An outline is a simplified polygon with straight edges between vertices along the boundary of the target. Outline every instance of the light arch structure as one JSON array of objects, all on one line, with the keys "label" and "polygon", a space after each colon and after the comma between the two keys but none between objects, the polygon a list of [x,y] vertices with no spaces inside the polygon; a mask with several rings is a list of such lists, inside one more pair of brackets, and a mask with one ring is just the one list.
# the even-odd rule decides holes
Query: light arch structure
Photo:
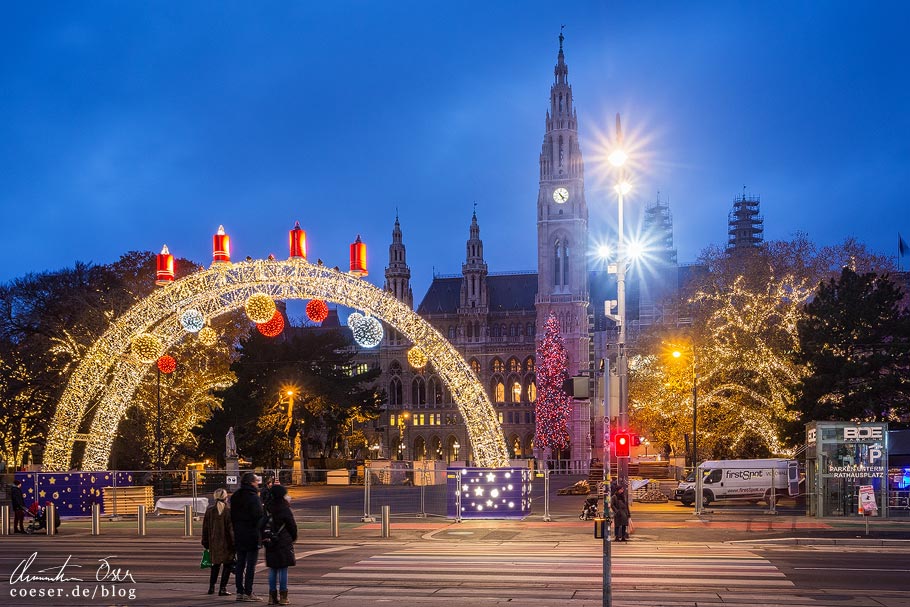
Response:
[{"label": "light arch structure", "polygon": [[484,467],[504,467],[509,465],[507,448],[492,405],[472,369],[451,343],[412,310],[389,294],[358,278],[327,266],[311,264],[301,259],[283,260],[253,260],[231,264],[218,264],[185,277],[157,290],[136,304],[116,321],[91,347],[73,373],[58,404],[49,432],[44,457],[44,469],[58,471],[70,470],[77,433],[90,421],[85,417],[92,412],[81,468],[85,470],[101,470],[107,467],[116,430],[144,376],[154,363],[141,363],[130,355],[131,338],[140,333],[152,333],[160,338],[165,351],[188,334],[178,322],[182,312],[193,307],[210,319],[242,307],[251,294],[263,293],[280,300],[321,299],[364,311],[386,322],[425,352],[452,395],[465,421],[477,464]]}]

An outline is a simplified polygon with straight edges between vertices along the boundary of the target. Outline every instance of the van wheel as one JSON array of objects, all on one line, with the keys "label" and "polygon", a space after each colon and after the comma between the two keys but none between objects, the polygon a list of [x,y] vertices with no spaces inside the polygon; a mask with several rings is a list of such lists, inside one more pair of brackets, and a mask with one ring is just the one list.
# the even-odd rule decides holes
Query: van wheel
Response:
[{"label": "van wheel", "polygon": [[681,502],[683,506],[688,507],[693,505],[693,501],[684,499],[682,499]]},{"label": "van wheel", "polygon": [[714,501],[714,497],[713,493],[709,490],[705,490],[703,493],[703,506],[708,506]]},{"label": "van wheel", "polygon": [[765,492],[763,500],[764,501],[766,505],[770,507],[771,503],[771,491],[770,489]]}]

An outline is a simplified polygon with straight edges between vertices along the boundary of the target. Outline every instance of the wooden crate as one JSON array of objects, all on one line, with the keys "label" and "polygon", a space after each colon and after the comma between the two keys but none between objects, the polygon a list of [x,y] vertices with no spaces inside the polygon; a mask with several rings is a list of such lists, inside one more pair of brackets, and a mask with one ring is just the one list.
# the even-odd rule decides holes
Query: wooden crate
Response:
[{"label": "wooden crate", "polygon": [[[127,486],[125,487],[103,487],[103,508],[105,514],[133,515],[138,514],[138,505],[145,505],[147,514],[154,510],[153,486]],[[114,495],[116,495],[116,510],[114,506]]]}]

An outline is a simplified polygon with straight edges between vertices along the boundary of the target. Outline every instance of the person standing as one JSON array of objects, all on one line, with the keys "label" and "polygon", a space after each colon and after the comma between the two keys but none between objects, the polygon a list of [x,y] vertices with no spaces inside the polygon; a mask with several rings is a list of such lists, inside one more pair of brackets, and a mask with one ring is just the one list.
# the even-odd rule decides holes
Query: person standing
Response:
[{"label": "person standing", "polygon": [[263,510],[258,490],[262,478],[251,472],[243,474],[240,488],[230,496],[230,513],[233,529],[237,560],[235,572],[235,580],[237,592],[237,601],[261,601],[262,599],[253,593],[253,587],[255,568],[258,558],[261,538],[260,533],[263,517]]},{"label": "person standing", "polygon": [[268,515],[269,508],[272,498],[271,490],[275,482],[275,477],[270,475],[265,477],[259,492],[261,502],[262,502],[266,515]]},{"label": "person standing", "polygon": [[14,533],[25,533],[24,524],[24,519],[26,510],[23,492],[21,486],[23,482],[19,479],[15,479],[10,491],[11,504],[14,511]]},{"label": "person standing", "polygon": [[223,488],[219,488],[214,493],[215,503],[207,509],[203,520],[202,543],[203,547],[209,550],[212,564],[208,594],[214,594],[215,583],[218,578],[219,570],[223,569],[220,582],[219,596],[228,596],[232,594],[226,588],[235,558],[235,552],[233,526],[230,513],[230,509],[226,503],[229,493]]},{"label": "person standing", "polygon": [[298,530],[293,513],[290,508],[287,489],[281,485],[274,485],[271,490],[271,498],[269,512],[271,517],[269,526],[270,534],[264,541],[266,556],[266,564],[269,569],[269,605],[288,605],[288,567],[295,566],[296,562],[293,544],[297,540]]},{"label": "person standing", "polygon": [[619,485],[615,493],[611,498],[611,508],[613,515],[615,534],[615,541],[628,541],[629,537],[627,530],[631,515],[626,495],[624,486]]}]

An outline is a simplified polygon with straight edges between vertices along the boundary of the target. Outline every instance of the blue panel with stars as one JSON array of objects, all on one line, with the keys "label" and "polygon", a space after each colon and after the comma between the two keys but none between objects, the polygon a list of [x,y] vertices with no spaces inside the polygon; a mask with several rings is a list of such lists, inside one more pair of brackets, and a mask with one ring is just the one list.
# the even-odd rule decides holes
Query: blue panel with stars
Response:
[{"label": "blue panel with stars", "polygon": [[98,502],[104,510],[103,497],[103,488],[113,486],[116,479],[116,486],[132,486],[134,474],[130,472],[97,471],[99,472],[58,472],[52,473],[18,472],[14,476],[21,481],[27,508],[34,503],[44,506],[49,501],[53,502],[61,516],[82,516],[91,515],[91,505]]},{"label": "blue panel with stars", "polygon": [[531,471],[523,468],[449,468],[447,472],[447,514],[449,518],[455,518],[460,506],[461,519],[521,519],[531,514]]}]

